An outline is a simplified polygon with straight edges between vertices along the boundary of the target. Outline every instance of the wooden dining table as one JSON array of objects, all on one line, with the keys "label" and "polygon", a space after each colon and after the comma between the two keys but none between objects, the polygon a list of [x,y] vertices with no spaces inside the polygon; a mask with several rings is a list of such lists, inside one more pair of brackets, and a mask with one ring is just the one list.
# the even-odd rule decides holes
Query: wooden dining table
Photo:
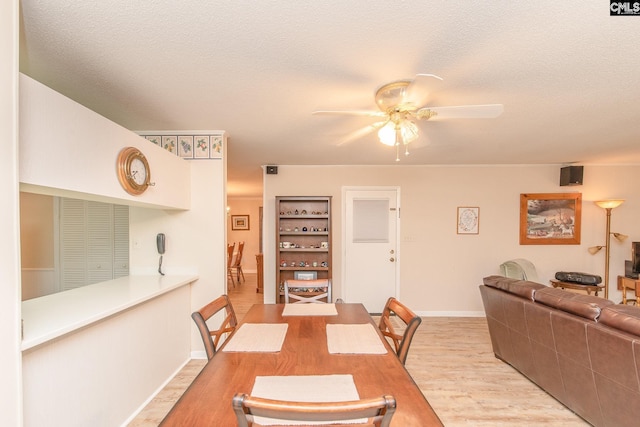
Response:
[{"label": "wooden dining table", "polygon": [[376,324],[362,304],[336,304],[337,315],[327,316],[282,316],[285,304],[256,304],[250,308],[239,326],[246,323],[288,323],[288,328],[280,352],[227,352],[219,350],[203,369],[162,422],[160,426],[237,426],[236,416],[232,408],[232,397],[237,393],[251,393],[257,376],[282,376],[352,374],[360,399],[392,395],[396,398],[397,408],[391,422],[391,426],[412,427],[442,426],[442,423],[404,366],[400,362],[387,342],[378,331],[378,335],[388,350],[385,354],[330,354],[328,350],[326,324]]}]

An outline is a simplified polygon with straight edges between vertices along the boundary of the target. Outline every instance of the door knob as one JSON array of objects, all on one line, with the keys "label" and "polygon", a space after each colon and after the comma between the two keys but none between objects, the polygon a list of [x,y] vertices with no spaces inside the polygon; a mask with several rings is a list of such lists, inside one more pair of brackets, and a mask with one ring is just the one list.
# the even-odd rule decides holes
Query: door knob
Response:
[{"label": "door knob", "polygon": [[394,257],[392,257],[388,260],[390,260],[390,262],[394,262],[395,261]]}]

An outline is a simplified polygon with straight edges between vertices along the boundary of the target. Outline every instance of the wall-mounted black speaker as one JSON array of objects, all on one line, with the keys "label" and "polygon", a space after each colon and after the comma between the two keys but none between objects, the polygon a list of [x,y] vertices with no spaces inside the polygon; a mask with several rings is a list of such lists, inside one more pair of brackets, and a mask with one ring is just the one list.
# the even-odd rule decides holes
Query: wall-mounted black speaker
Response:
[{"label": "wall-mounted black speaker", "polygon": [[583,185],[583,166],[568,166],[566,167],[562,167],[560,173],[560,186],[568,186]]},{"label": "wall-mounted black speaker", "polygon": [[278,167],[276,166],[266,166],[266,174],[278,174]]}]

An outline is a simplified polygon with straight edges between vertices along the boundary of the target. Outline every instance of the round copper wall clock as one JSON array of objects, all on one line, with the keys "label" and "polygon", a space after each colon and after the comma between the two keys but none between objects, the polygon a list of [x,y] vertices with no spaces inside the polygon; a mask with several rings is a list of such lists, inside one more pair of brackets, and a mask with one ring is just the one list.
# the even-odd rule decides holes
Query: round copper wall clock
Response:
[{"label": "round copper wall clock", "polygon": [[148,161],[141,151],[134,147],[126,147],[119,152],[117,160],[117,173],[119,181],[122,186],[129,194],[136,195],[140,195],[147,189],[150,184],[150,170]]}]

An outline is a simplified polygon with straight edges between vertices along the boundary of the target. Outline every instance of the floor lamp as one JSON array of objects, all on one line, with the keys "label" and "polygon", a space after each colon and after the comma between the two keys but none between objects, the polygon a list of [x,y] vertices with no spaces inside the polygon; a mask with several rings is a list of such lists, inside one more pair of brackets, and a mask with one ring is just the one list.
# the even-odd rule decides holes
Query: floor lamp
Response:
[{"label": "floor lamp", "polygon": [[595,201],[596,205],[606,210],[606,244],[603,246],[593,246],[588,249],[589,253],[595,254],[605,247],[605,262],[604,285],[604,298],[608,300],[609,280],[610,245],[610,239],[611,235],[620,242],[624,241],[629,236],[619,233],[611,233],[610,229],[611,217],[611,211],[622,204],[624,200],[617,199],[619,200],[609,200]]}]

